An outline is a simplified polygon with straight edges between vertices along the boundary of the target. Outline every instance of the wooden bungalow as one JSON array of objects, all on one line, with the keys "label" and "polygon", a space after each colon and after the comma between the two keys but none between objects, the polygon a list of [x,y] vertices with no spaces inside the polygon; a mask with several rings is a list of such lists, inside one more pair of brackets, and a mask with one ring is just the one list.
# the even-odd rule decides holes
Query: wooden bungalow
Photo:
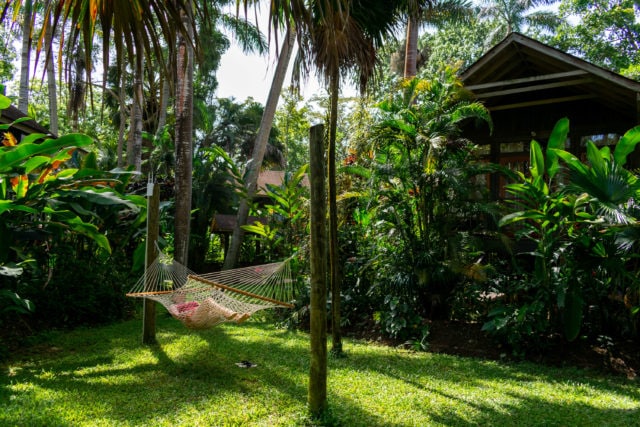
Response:
[{"label": "wooden bungalow", "polygon": [[[492,135],[486,125],[467,125],[463,135],[482,147],[488,160],[522,170],[528,169],[529,143],[533,138],[544,145],[558,119],[568,117],[570,121],[570,135],[565,148],[581,157],[585,149],[585,140],[590,139],[601,145],[613,145],[623,133],[640,123],[640,83],[590,63],[518,33],[512,33],[490,50],[461,74],[462,81],[491,112],[494,127]],[[504,196],[502,190],[503,184],[498,176],[491,176],[489,187],[494,198]],[[633,166],[640,166],[640,157],[636,151],[630,158]]]}]

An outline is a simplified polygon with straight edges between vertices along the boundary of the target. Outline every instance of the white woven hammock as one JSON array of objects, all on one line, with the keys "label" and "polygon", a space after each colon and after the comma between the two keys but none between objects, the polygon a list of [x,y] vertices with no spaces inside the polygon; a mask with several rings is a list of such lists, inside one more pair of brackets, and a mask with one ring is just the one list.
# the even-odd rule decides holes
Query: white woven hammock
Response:
[{"label": "white woven hammock", "polygon": [[144,274],[126,296],[150,299],[162,304],[172,316],[191,329],[207,329],[224,322],[233,321],[241,324],[257,311],[277,307],[293,308],[294,290],[289,263],[290,259],[280,262],[228,270],[204,274],[196,274],[183,265],[162,254],[147,268]]}]

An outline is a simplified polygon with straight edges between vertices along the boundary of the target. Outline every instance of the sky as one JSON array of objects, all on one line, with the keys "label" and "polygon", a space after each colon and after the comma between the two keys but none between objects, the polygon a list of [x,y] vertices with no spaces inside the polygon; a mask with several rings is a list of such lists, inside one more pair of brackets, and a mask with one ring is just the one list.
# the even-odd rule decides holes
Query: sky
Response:
[{"label": "sky", "polygon": [[[231,41],[231,46],[222,57],[217,74],[218,83],[217,96],[221,98],[234,97],[236,101],[241,102],[250,97],[265,105],[277,62],[277,55],[275,43],[271,43],[269,47],[269,55],[245,54],[235,42],[230,34],[226,34]],[[304,85],[301,89],[305,97],[310,96],[316,91],[320,91],[320,87],[314,79]],[[258,26],[263,33],[268,32],[268,14],[262,10],[258,15]],[[283,87],[289,86],[291,79],[291,63]],[[249,12],[248,21],[255,22],[253,13]],[[235,14],[233,7],[226,13]],[[284,39],[279,37],[280,42]]]},{"label": "sky", "polygon": [[[265,104],[271,84],[276,65],[275,45],[269,47],[271,51],[269,56],[260,56],[256,54],[245,54],[237,45],[233,44],[222,57],[220,67],[217,72],[218,86],[216,93],[218,97],[233,97],[239,102],[243,101],[249,97],[253,97],[258,102]],[[312,77],[308,82],[304,83],[301,90],[306,99],[322,89]],[[285,88],[291,83],[291,66],[284,83]]]},{"label": "sky", "polygon": [[[276,66],[277,56],[275,42],[269,47],[270,51],[269,55],[262,56],[255,54],[245,54],[234,41],[232,37],[228,35],[231,41],[231,46],[223,56],[217,73],[218,87],[216,94],[219,98],[234,97],[239,103],[250,97],[265,105]],[[304,98],[308,99],[317,94],[321,94],[325,91],[313,75],[305,82],[301,83],[301,92]],[[260,13],[258,17],[260,30],[266,34],[268,17],[267,13]],[[284,81],[283,89],[291,84],[291,72],[295,54],[295,50],[291,60],[288,74]],[[343,83],[342,91],[343,95],[352,96],[356,91]],[[255,22],[250,15],[248,20]],[[284,40],[281,35],[278,40]],[[235,14],[235,10],[228,13]]]}]

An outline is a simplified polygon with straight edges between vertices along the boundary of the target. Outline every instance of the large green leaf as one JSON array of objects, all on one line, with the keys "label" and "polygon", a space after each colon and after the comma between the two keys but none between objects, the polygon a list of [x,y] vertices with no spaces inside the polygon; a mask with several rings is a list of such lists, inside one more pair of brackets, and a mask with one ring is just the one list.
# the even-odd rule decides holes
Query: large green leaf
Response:
[{"label": "large green leaf", "polygon": [[38,213],[38,211],[30,207],[24,205],[18,204],[11,200],[0,200],[0,215],[7,211],[21,211],[34,214]]},{"label": "large green leaf", "polygon": [[559,120],[554,127],[548,140],[546,152],[547,159],[546,160],[546,171],[550,179],[551,179],[555,176],[559,169],[558,156],[554,150],[565,148],[565,144],[569,130],[569,119],[565,117]]},{"label": "large green leaf", "polygon": [[567,165],[570,169],[582,175],[586,174],[588,173],[588,169],[581,160],[571,153],[563,150],[554,149],[549,150],[562,159]]},{"label": "large green leaf", "polygon": [[587,141],[587,145],[586,149],[587,155],[587,159],[594,171],[597,175],[602,176],[606,174],[604,172],[606,167],[605,163],[605,159],[603,158],[602,154],[595,144],[591,141]]},{"label": "large green leaf", "polygon": [[0,94],[0,110],[2,110],[10,107],[11,105],[11,100],[7,97],[4,95]]},{"label": "large green leaf", "polygon": [[0,148],[0,172],[5,172],[10,171],[14,167],[21,164],[31,157],[36,155],[45,154],[52,154],[59,150],[65,148],[81,147],[93,144],[91,138],[85,135],[77,134],[69,134],[56,139],[48,139],[41,143],[37,144],[33,143],[23,142],[14,147],[4,147]]},{"label": "large green leaf", "polygon": [[121,197],[117,194],[109,191],[99,192],[92,190],[67,190],[69,191],[60,192],[59,194],[64,197],[69,196],[86,200],[93,204],[102,205],[118,205],[120,204],[125,205],[135,210],[137,207],[134,203]]},{"label": "large green leaf", "polygon": [[615,149],[614,154],[614,159],[618,164],[622,166],[626,163],[627,157],[630,154],[634,151],[635,147],[640,141],[640,125],[633,128],[626,132],[623,136],[618,142]]},{"label": "large green leaf", "polygon": [[51,158],[47,156],[33,156],[26,161],[24,165],[25,169],[24,172],[27,174],[31,173],[34,170],[44,165],[48,164],[51,160]]},{"label": "large green leaf", "polygon": [[90,238],[96,242],[98,246],[105,250],[109,253],[111,253],[111,248],[108,239],[101,233],[100,233],[95,225],[83,222],[80,218],[76,217],[74,219],[67,221],[71,229],[76,232]]},{"label": "large green leaf", "polygon": [[540,145],[536,140],[532,140],[530,146],[530,171],[532,178],[542,177],[545,171],[543,154]]}]

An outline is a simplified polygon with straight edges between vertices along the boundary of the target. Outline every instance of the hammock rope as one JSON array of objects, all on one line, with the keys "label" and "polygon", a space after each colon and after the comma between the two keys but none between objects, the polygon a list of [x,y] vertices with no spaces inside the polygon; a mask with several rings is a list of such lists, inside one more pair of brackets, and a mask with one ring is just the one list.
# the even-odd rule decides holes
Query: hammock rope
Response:
[{"label": "hammock rope", "polygon": [[291,277],[290,259],[280,262],[202,274],[196,274],[185,266],[162,254],[147,269],[143,275],[126,295],[132,297],[151,299],[163,305],[172,316],[191,329],[207,329],[224,322],[242,323],[257,311],[278,307],[294,308],[292,302],[295,297],[294,283]]}]

